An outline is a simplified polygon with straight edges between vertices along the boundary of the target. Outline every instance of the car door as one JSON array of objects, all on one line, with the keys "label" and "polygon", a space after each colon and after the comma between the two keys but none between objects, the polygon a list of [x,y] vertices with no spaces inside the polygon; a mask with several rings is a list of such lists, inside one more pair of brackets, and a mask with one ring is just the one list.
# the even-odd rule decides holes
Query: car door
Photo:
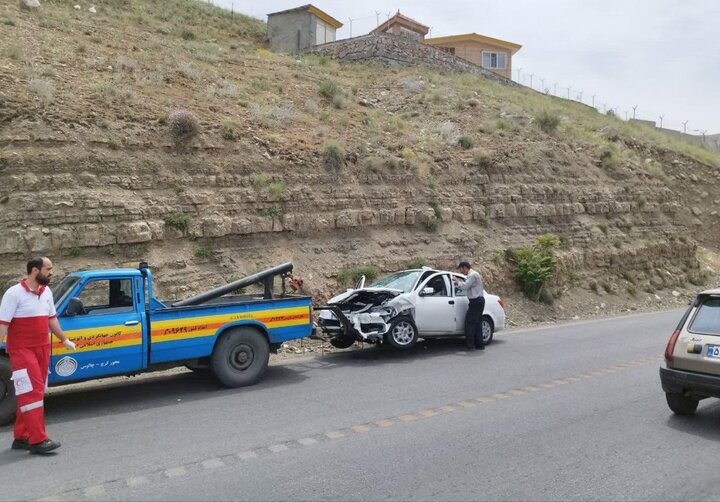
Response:
[{"label": "car door", "polygon": [[[464,334],[464,324],[469,304],[469,300],[467,297],[465,292],[457,288],[453,284],[453,292],[455,303],[455,318],[456,322],[455,329],[455,334]],[[461,281],[465,281],[465,276],[458,274],[453,274],[453,277],[455,277]]]},{"label": "car door", "polygon": [[455,303],[452,292],[449,274],[441,273],[431,276],[419,285],[416,291],[417,295],[415,314],[415,321],[420,335],[431,335],[438,336],[454,334],[456,325],[455,314]]},{"label": "car door", "polygon": [[53,337],[49,381],[53,383],[85,379],[134,371],[142,369],[143,345],[143,328],[140,311],[143,306],[137,305],[137,296],[134,292],[140,286],[130,277],[125,278],[107,277],[93,277],[85,281],[69,301],[63,312],[59,312],[59,321],[63,330],[70,340],[76,343],[76,351],[69,351]]}]

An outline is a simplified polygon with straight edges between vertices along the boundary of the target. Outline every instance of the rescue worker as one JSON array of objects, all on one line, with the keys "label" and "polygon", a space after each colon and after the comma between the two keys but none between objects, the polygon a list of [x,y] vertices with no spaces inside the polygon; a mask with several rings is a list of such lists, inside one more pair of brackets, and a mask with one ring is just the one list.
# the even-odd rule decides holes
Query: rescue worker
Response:
[{"label": "rescue worker", "polygon": [[485,303],[483,282],[480,273],[473,269],[468,261],[460,261],[457,268],[466,278],[465,282],[460,282],[457,278],[453,278],[454,285],[461,291],[465,292],[469,301],[468,310],[465,319],[465,346],[467,350],[472,350],[476,348],[480,350],[484,350],[484,342],[481,321]]},{"label": "rescue worker", "polygon": [[6,291],[0,304],[0,345],[7,335],[7,351],[13,371],[12,377],[17,398],[17,410],[14,428],[14,439],[11,448],[17,450],[28,450],[32,453],[45,454],[60,447],[60,443],[49,439],[45,431],[44,414],[44,394],[47,381],[50,353],[50,330],[63,343],[68,350],[75,350],[75,344],[66,337],[61,328],[55,310],[53,295],[48,285],[53,274],[53,264],[47,257],[33,259],[27,262],[27,277]]}]

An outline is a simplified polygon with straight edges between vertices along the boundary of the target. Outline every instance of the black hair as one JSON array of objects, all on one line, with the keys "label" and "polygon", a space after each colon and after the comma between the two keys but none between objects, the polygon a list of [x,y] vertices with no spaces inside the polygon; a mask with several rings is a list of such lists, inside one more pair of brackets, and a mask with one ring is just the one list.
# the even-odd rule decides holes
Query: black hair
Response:
[{"label": "black hair", "polygon": [[36,269],[41,270],[44,264],[45,257],[37,257],[28,261],[26,266],[27,272],[28,275],[32,272],[33,268],[38,268]]},{"label": "black hair", "polygon": [[470,262],[466,261],[460,261],[457,266],[456,268],[458,269],[464,267],[468,268],[468,269],[472,268]]}]

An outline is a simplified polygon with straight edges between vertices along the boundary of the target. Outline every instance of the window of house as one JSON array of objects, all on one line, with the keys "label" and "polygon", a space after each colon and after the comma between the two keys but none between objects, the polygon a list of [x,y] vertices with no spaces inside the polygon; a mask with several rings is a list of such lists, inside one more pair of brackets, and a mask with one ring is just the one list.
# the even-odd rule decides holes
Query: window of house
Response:
[{"label": "window of house", "polygon": [[506,54],[501,52],[483,52],[483,62],[482,66],[486,68],[495,69],[506,69]]},{"label": "window of house", "polygon": [[420,41],[420,34],[416,32],[406,28],[402,27],[400,27],[400,36],[416,41]]},{"label": "window of house", "polygon": [[455,55],[455,52],[456,48],[454,47],[448,47],[438,46],[440,47],[436,47],[440,50],[446,52],[450,54]]}]

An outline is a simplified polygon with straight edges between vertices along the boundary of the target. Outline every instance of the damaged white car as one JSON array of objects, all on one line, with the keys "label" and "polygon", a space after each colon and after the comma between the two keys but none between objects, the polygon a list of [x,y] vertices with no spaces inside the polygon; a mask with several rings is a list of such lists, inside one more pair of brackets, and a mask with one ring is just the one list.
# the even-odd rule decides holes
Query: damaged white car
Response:
[{"label": "damaged white car", "polygon": [[[326,306],[317,308],[317,325],[329,338],[332,345],[339,348],[347,348],[357,341],[373,343],[387,343],[398,349],[412,348],[419,338],[442,337],[455,337],[464,335],[464,322],[468,307],[468,300],[465,293],[455,288],[452,278],[456,277],[463,281],[466,277],[459,273],[435,270],[426,267],[422,269],[408,270],[392,274],[377,281],[369,287],[364,287],[364,279],[357,287],[331,299]],[[482,331],[485,345],[492,340],[494,332],[504,329],[506,320],[503,303],[499,297],[485,292],[486,302],[482,319]]]}]

